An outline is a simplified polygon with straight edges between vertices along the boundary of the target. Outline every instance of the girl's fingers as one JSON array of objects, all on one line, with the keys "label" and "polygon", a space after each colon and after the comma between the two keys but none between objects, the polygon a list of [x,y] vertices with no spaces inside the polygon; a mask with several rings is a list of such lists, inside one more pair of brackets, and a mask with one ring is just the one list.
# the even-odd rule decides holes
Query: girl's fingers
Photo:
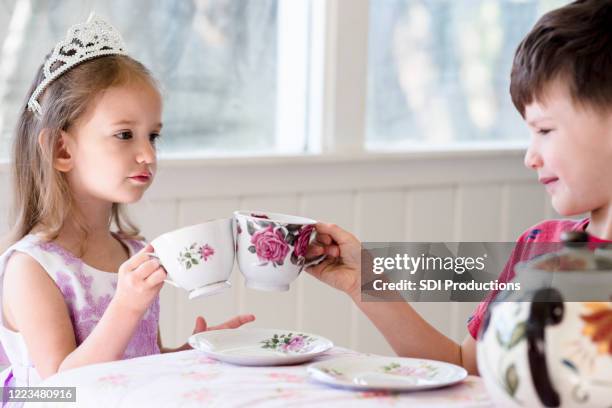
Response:
[{"label": "girl's fingers", "polygon": [[208,328],[208,330],[233,329],[237,328],[245,324],[251,322],[255,320],[255,315],[243,315],[237,316],[233,318],[222,324]]},{"label": "girl's fingers", "polygon": [[137,280],[143,280],[145,279],[160,267],[160,262],[156,259],[149,259],[141,264],[132,272]]},{"label": "girl's fingers", "polygon": [[133,270],[139,267],[143,263],[153,258],[146,254],[154,251],[152,245],[148,244],[139,251],[133,256],[125,262],[128,270]]},{"label": "girl's fingers", "polygon": [[154,287],[159,285],[162,284],[167,275],[165,270],[161,267],[157,269],[147,277],[144,281],[149,287]]}]

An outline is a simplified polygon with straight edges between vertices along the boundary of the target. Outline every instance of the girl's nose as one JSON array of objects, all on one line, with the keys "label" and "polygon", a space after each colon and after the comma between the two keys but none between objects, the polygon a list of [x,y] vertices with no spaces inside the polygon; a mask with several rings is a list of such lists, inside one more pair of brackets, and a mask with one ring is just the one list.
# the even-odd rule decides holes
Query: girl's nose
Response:
[{"label": "girl's nose", "polygon": [[154,145],[147,139],[146,141],[139,143],[138,149],[137,162],[140,163],[145,163],[150,164],[156,162],[156,151]]},{"label": "girl's nose", "polygon": [[533,143],[529,145],[524,158],[524,164],[527,168],[535,170],[543,166],[543,162],[541,156],[534,144]]}]

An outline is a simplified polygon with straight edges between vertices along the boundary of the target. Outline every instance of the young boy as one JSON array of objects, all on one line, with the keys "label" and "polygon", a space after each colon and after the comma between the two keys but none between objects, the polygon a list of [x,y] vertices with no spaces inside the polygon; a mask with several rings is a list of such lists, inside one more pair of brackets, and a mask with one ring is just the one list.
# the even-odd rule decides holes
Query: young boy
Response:
[{"label": "young boy", "polygon": [[[589,217],[580,221],[566,220],[547,220],[531,228],[519,237],[518,242],[559,242],[562,231],[584,230],[596,241],[612,241],[612,110],[612,0],[580,0],[550,12],[542,17],[517,48],[512,69],[510,92],[514,103],[529,127],[532,137],[525,158],[525,165],[537,172],[538,179],[550,194],[553,206],[560,215],[570,216],[589,212]],[[309,256],[327,253],[328,260],[308,270],[316,278],[348,294],[383,334],[398,355],[447,361],[464,367],[472,374],[478,374],[476,362],[476,338],[483,316],[496,293],[491,294],[478,307],[467,323],[470,335],[460,345],[443,335],[418,315],[409,304],[400,302],[362,302],[360,290],[360,243],[353,235],[332,224],[317,224],[318,244],[311,246]],[[514,264],[529,257],[527,253],[508,261],[498,281],[507,282],[514,277]],[[612,349],[612,334],[607,339]]]}]

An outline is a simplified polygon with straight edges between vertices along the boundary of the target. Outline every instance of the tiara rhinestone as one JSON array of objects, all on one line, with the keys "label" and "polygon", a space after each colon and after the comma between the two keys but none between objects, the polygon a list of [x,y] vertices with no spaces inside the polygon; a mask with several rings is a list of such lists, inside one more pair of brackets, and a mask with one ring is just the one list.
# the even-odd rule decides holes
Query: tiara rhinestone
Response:
[{"label": "tiara rhinestone", "polygon": [[127,55],[123,41],[120,34],[115,28],[98,16],[91,14],[86,22],[72,26],[68,31],[65,39],[57,44],[49,58],[45,62],[43,68],[43,79],[31,95],[28,102],[28,109],[37,114],[42,114],[42,110],[38,100],[39,97],[51,82],[73,67],[83,62],[105,55]]}]

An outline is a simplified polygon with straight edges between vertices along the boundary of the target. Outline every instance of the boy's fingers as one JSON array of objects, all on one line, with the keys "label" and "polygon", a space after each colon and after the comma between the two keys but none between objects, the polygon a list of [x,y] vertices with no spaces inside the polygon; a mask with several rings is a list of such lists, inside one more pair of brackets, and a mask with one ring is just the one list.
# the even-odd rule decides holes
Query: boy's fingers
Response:
[{"label": "boy's fingers", "polygon": [[316,265],[306,268],[306,272],[318,279],[320,279],[323,271],[332,263],[335,262],[331,259],[325,259],[320,263]]},{"label": "boy's fingers", "polygon": [[318,233],[322,234],[326,234],[330,236],[332,240],[336,242],[340,245],[351,241],[355,239],[353,235],[334,224],[320,223],[316,223],[315,227]]},{"label": "boy's fingers", "polygon": [[330,256],[333,257],[339,257],[340,255],[340,248],[336,245],[330,245],[325,248],[325,253]]},{"label": "boy's fingers", "polygon": [[323,247],[319,245],[310,245],[307,250],[306,257],[307,259],[315,257],[323,254],[325,251],[324,247]]},{"label": "boy's fingers", "polygon": [[326,245],[328,245],[332,243],[332,238],[327,234],[317,234],[316,240],[320,243]]}]

